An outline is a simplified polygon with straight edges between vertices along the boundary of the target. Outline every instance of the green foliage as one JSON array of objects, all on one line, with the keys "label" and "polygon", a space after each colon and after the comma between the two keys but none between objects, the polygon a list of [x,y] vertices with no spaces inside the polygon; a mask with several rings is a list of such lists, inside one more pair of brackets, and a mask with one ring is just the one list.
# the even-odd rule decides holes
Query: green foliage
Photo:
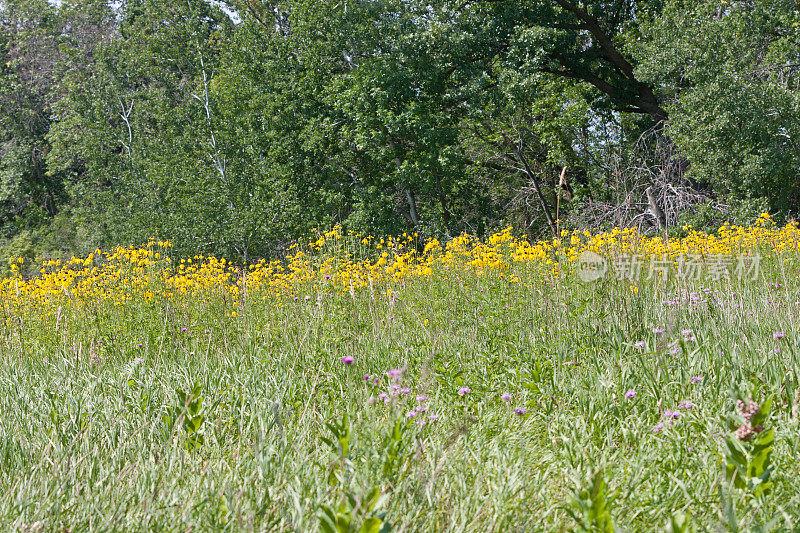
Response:
[{"label": "green foliage", "polygon": [[671,516],[665,529],[670,533],[695,533],[697,530],[692,521],[691,518],[682,512],[676,512]]},{"label": "green foliage", "polygon": [[606,494],[607,486],[604,480],[602,471],[598,471],[593,475],[590,487],[580,490],[572,502],[572,508],[565,509],[578,524],[579,530],[589,532],[614,533],[615,529],[609,507],[609,501]]},{"label": "green foliage", "polygon": [[[770,418],[770,411],[773,401],[773,397],[768,397],[760,406],[758,410],[752,418],[745,418],[740,414],[730,417],[728,423],[731,430],[738,428],[755,428],[756,434],[743,438],[738,434],[741,429],[728,435],[725,442],[724,455],[726,459],[726,479],[731,483],[733,487],[743,492],[747,498],[762,499],[769,495],[773,484],[771,478],[773,471],[771,460],[774,441],[774,429],[765,427]],[[752,402],[752,395],[740,393],[736,394],[736,400],[743,403]]]},{"label": "green foliage", "polygon": [[695,533],[697,530],[691,517],[679,511],[672,515],[667,523],[667,527],[663,528],[670,533]]},{"label": "green foliage", "polygon": [[[346,413],[341,420],[335,420],[326,424],[333,438],[321,437],[322,441],[328,445],[339,458],[339,462],[332,468],[328,481],[332,487],[336,489],[336,495],[342,499],[337,506],[321,505],[319,516],[319,528],[327,533],[388,533],[391,529],[390,523],[385,520],[386,512],[381,510],[388,500],[388,495],[378,487],[374,487],[358,497],[351,492],[344,468],[352,469],[353,465],[349,460],[351,442],[351,426],[349,418]],[[400,438],[396,430],[393,430],[389,440],[390,443],[395,435]],[[396,459],[396,448],[393,456],[388,450],[387,455]],[[384,465],[384,477],[388,468]]]},{"label": "green foliage", "polygon": [[671,234],[680,235],[685,234],[684,226],[711,231],[716,231],[725,223],[745,227],[752,226],[762,214],[769,211],[769,205],[766,199],[742,199],[730,198],[728,209],[720,212],[711,202],[697,206],[694,212],[688,213],[679,219],[678,225],[672,229]]},{"label": "green foliage", "polygon": [[11,239],[16,231],[33,229],[46,223],[47,219],[56,213],[65,196],[60,175],[49,170],[45,161],[49,147],[45,137],[49,127],[49,115],[53,102],[57,99],[58,85],[56,62],[58,57],[58,34],[64,26],[53,5],[41,0],[14,0],[0,5],[0,236]]},{"label": "green foliage", "polygon": [[[287,244],[320,228],[339,224],[355,232],[385,235],[414,231],[423,236],[452,237],[466,231],[480,235],[511,225],[532,240],[557,231],[567,217],[580,224],[620,223],[611,213],[622,204],[631,221],[646,219],[641,194],[650,178],[639,170],[657,159],[657,149],[637,144],[642,132],[657,130],[664,141],[678,148],[679,176],[656,176],[668,193],[676,180],[696,187],[731,205],[729,214],[687,208],[692,225],[716,225],[720,219],[741,217],[735,206],[766,201],[771,213],[793,217],[798,198],[798,70],[795,64],[798,16],[792,1],[716,4],[708,0],[643,0],[527,2],[514,1],[414,1],[231,0],[222,4],[198,0],[170,4],[149,0],[123,2],[10,0],[0,12],[0,240],[31,232],[37,255],[63,254],[101,246],[140,243],[151,237],[173,241],[176,255],[211,253],[245,264],[253,258],[281,256]],[[39,245],[67,224],[76,238]]]},{"label": "green foliage", "polygon": [[326,426],[333,436],[333,440],[323,436],[322,440],[332,448],[334,452],[338,454],[343,461],[349,456],[351,431],[348,414],[345,414],[340,421],[336,420],[326,423]]},{"label": "green foliage", "polygon": [[796,42],[800,35],[799,14],[793,1],[720,2],[674,0],[667,3],[661,16],[653,20],[647,32],[652,38],[649,44],[639,49],[640,74],[660,89],[670,114],[669,133],[691,164],[691,174],[695,179],[712,185],[717,192],[737,198],[767,198],[772,210],[794,213],[798,201],[797,170],[800,160],[799,146],[800,88],[796,63]]},{"label": "green foliage", "polygon": [[203,425],[206,418],[205,412],[202,411],[203,397],[202,392],[204,388],[198,381],[189,393],[185,392],[181,389],[176,389],[178,403],[162,414],[165,433],[170,439],[174,434],[175,430],[179,428],[183,430],[184,443],[187,450],[194,452],[205,444]]},{"label": "green foliage", "polygon": [[404,448],[403,434],[406,427],[402,419],[398,419],[392,427],[389,434],[385,440],[383,448],[384,452],[384,459],[382,471],[384,478],[391,481],[398,475],[400,467],[406,458],[404,454]]},{"label": "green foliage", "polygon": [[[329,506],[322,506],[320,516],[319,529],[327,533],[387,533],[391,531],[391,527],[388,522],[384,522],[385,513],[377,511],[385,501],[385,496],[381,494],[377,486],[358,500],[349,495],[345,496],[345,501],[334,509]],[[353,515],[357,512],[365,518],[359,520]],[[356,522],[361,522],[360,528]]]}]

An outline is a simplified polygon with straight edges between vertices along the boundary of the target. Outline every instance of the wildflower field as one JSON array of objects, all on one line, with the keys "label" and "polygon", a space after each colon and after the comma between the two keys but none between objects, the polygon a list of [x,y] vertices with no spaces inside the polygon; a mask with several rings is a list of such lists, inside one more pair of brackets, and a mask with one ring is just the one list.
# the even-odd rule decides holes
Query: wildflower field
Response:
[{"label": "wildflower field", "polygon": [[[18,262],[0,285],[2,303],[0,381],[0,531],[534,531],[791,530],[800,527],[798,342],[800,310],[800,230],[795,226],[777,227],[764,215],[753,228],[725,226],[712,235],[686,229],[682,237],[644,236],[622,229],[600,234],[563,232],[561,239],[530,244],[505,231],[480,241],[467,236],[417,245],[414,235],[382,240],[329,232],[293,248],[284,262],[260,262],[242,270],[214,257],[169,258],[169,243],[157,242],[44,264],[39,275],[23,279]],[[599,269],[580,270],[587,257],[601,263]]]}]

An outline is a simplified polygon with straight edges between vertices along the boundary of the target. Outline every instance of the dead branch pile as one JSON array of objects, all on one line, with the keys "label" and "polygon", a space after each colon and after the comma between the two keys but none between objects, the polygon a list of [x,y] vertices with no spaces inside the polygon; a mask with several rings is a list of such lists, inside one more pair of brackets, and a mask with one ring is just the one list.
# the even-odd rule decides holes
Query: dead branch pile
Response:
[{"label": "dead branch pile", "polygon": [[722,213],[728,206],[717,202],[707,193],[701,190],[687,178],[688,163],[677,152],[672,142],[661,131],[652,129],[640,137],[631,153],[624,157],[621,152],[609,158],[607,170],[612,177],[610,187],[613,192],[613,199],[606,201],[587,201],[571,211],[570,225],[595,229],[611,226],[636,228],[643,233],[650,233],[676,225],[681,215],[691,212],[701,204],[709,204],[711,208]]}]

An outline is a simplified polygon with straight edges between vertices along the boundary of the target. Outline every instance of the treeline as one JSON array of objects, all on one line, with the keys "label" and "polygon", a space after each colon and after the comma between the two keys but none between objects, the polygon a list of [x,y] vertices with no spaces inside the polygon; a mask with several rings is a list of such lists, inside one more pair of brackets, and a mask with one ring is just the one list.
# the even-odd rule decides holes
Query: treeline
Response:
[{"label": "treeline", "polygon": [[284,1],[128,0],[110,3],[98,0],[0,0],[0,238],[4,255],[45,255],[157,238],[173,240],[181,253],[215,253],[239,261],[278,254],[285,244],[320,227],[342,224],[347,230],[375,234],[454,235],[464,231],[480,234],[510,224],[534,238],[568,227],[625,224],[647,230],[747,216],[765,209],[788,218],[796,213],[800,194],[800,9],[795,0],[288,0]]}]

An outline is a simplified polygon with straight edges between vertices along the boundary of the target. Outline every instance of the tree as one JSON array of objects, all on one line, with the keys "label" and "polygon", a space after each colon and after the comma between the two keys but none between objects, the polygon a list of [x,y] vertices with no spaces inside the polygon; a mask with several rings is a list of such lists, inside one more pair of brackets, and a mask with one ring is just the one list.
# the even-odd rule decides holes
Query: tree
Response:
[{"label": "tree", "polygon": [[800,16],[796,3],[790,0],[719,3],[706,1],[689,2],[674,0],[667,4],[663,16],[652,22],[647,31],[653,39],[635,51],[641,62],[639,74],[659,86],[670,115],[669,133],[691,164],[691,174],[695,180],[709,184],[719,193],[735,199],[764,197],[768,199],[772,209],[796,214],[800,193]]},{"label": "tree", "polygon": [[657,123],[666,121],[667,115],[656,95],[653,86],[637,77],[634,58],[625,50],[626,43],[638,35],[640,22],[657,15],[661,8],[660,0],[625,0],[597,1],[556,0],[552,1],[486,0],[466,3],[444,0],[437,3],[439,24],[452,26],[448,33],[472,45],[462,53],[461,61],[467,63],[490,55],[515,60],[517,69],[532,76],[543,73],[590,84],[597,92],[604,105],[619,111],[647,115]]},{"label": "tree", "polygon": [[61,23],[54,8],[45,1],[32,0],[28,1],[7,1],[0,3],[0,227],[4,236],[9,237],[22,226],[34,224],[56,213],[63,196],[63,190],[58,176],[48,172],[45,159],[50,147],[45,138],[50,126],[50,113],[56,82],[55,61],[58,55],[58,37],[61,30]]},{"label": "tree", "polygon": [[228,145],[224,111],[218,107],[214,88],[220,67],[221,50],[232,30],[232,23],[227,14],[201,0],[172,4],[143,0],[123,4],[116,33],[94,51],[89,73],[73,72],[66,77],[67,95],[58,102],[60,120],[51,133],[54,148],[50,163],[57,168],[81,162],[74,182],[85,202],[103,208],[92,215],[106,222],[111,239],[141,241],[151,236],[174,240],[179,251],[213,252],[247,261],[257,243],[257,232],[266,225],[262,219],[265,184],[249,180],[249,169],[238,166]]}]

